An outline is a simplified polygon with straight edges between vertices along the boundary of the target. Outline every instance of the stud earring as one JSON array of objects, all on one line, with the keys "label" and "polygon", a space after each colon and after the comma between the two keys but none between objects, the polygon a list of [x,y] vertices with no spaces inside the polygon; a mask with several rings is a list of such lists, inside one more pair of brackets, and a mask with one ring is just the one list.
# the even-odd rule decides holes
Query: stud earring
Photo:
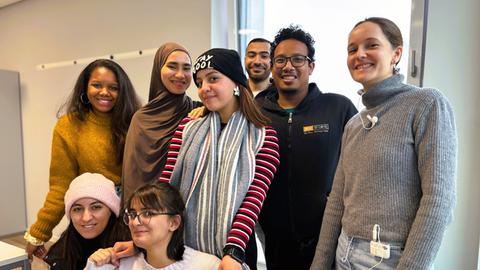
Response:
[{"label": "stud earring", "polygon": [[238,86],[236,86],[233,90],[233,94],[236,96],[240,96],[240,91]]}]

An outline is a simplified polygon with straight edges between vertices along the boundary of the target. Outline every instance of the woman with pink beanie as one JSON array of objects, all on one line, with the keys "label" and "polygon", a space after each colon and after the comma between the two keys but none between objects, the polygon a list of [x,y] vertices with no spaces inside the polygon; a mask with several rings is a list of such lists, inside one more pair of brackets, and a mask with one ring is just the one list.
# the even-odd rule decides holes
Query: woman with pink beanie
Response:
[{"label": "woman with pink beanie", "polygon": [[62,234],[60,238],[49,250],[44,260],[50,265],[51,269],[82,269],[85,267],[88,257],[98,249],[112,246],[115,242],[129,239],[129,234],[126,227],[118,220],[120,209],[120,198],[116,193],[114,183],[101,174],[93,173],[84,173],[73,180],[64,196],[65,208],[65,213],[70,222],[69,226]]},{"label": "woman with pink beanie", "polygon": [[85,270],[202,270],[219,270],[220,259],[213,255],[201,252],[186,246],[184,242],[185,212],[185,205],[178,190],[167,183],[151,183],[140,187],[128,198],[123,219],[129,227],[133,241],[136,255],[119,259],[114,247],[99,250],[90,256]]}]

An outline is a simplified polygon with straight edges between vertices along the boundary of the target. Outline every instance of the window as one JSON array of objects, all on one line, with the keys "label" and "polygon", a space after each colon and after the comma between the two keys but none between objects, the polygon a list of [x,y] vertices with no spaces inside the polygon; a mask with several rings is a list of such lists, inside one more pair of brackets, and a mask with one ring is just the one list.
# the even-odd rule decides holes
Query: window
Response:
[{"label": "window", "polygon": [[[419,41],[414,42],[418,48],[415,53],[417,65],[416,82],[408,77],[409,82],[421,86],[421,70],[423,38],[423,13],[424,1],[368,0],[360,1],[346,0],[323,2],[325,1],[297,0],[293,2],[285,0],[238,0],[237,4],[238,16],[238,49],[243,60],[246,45],[251,38],[261,37],[272,40],[280,28],[293,24],[300,25],[303,29],[311,34],[315,40],[315,49],[316,67],[309,81],[317,83],[320,89],[325,92],[334,92],[342,94],[348,97],[357,105],[359,99],[356,92],[362,86],[352,80],[348,71],[346,63],[346,51],[348,34],[357,22],[368,17],[377,16],[389,18],[397,24],[402,32],[404,43],[404,50],[402,58],[399,64],[400,72],[407,77],[409,73],[410,43],[410,29],[411,21],[414,21],[415,36]],[[413,7],[417,10],[416,14],[411,12]],[[411,16],[418,17],[412,19]]]}]

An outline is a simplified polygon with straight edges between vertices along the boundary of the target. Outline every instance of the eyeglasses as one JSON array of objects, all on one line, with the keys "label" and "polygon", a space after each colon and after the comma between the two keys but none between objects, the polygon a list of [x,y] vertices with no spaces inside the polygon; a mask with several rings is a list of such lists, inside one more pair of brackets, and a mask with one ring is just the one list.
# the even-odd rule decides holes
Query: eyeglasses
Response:
[{"label": "eyeglasses", "polygon": [[293,56],[287,57],[281,56],[274,58],[273,63],[274,61],[274,66],[277,68],[283,68],[290,59],[290,61],[291,65],[294,67],[302,67],[308,59],[308,62],[311,62],[311,60],[308,56],[300,55],[295,55]]},{"label": "eyeglasses", "polygon": [[150,221],[153,216],[162,215],[176,215],[176,213],[172,213],[166,212],[165,213],[157,212],[150,210],[144,210],[137,213],[136,211],[128,211],[126,208],[123,216],[123,220],[126,225],[129,225],[129,223],[134,221],[137,217],[138,218],[138,222],[142,225],[148,225]]}]

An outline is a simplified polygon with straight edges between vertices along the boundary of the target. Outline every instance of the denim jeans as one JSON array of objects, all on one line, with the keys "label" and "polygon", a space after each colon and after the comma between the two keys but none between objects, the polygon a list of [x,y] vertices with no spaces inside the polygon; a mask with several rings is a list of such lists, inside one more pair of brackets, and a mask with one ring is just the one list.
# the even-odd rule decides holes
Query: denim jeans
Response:
[{"label": "denim jeans", "polygon": [[339,236],[337,248],[336,252],[335,269],[340,270],[366,270],[370,269],[381,270],[395,269],[403,252],[403,245],[400,244],[390,243],[390,258],[381,260],[381,258],[373,256],[370,252],[370,240],[347,236],[343,229],[340,236]]}]

